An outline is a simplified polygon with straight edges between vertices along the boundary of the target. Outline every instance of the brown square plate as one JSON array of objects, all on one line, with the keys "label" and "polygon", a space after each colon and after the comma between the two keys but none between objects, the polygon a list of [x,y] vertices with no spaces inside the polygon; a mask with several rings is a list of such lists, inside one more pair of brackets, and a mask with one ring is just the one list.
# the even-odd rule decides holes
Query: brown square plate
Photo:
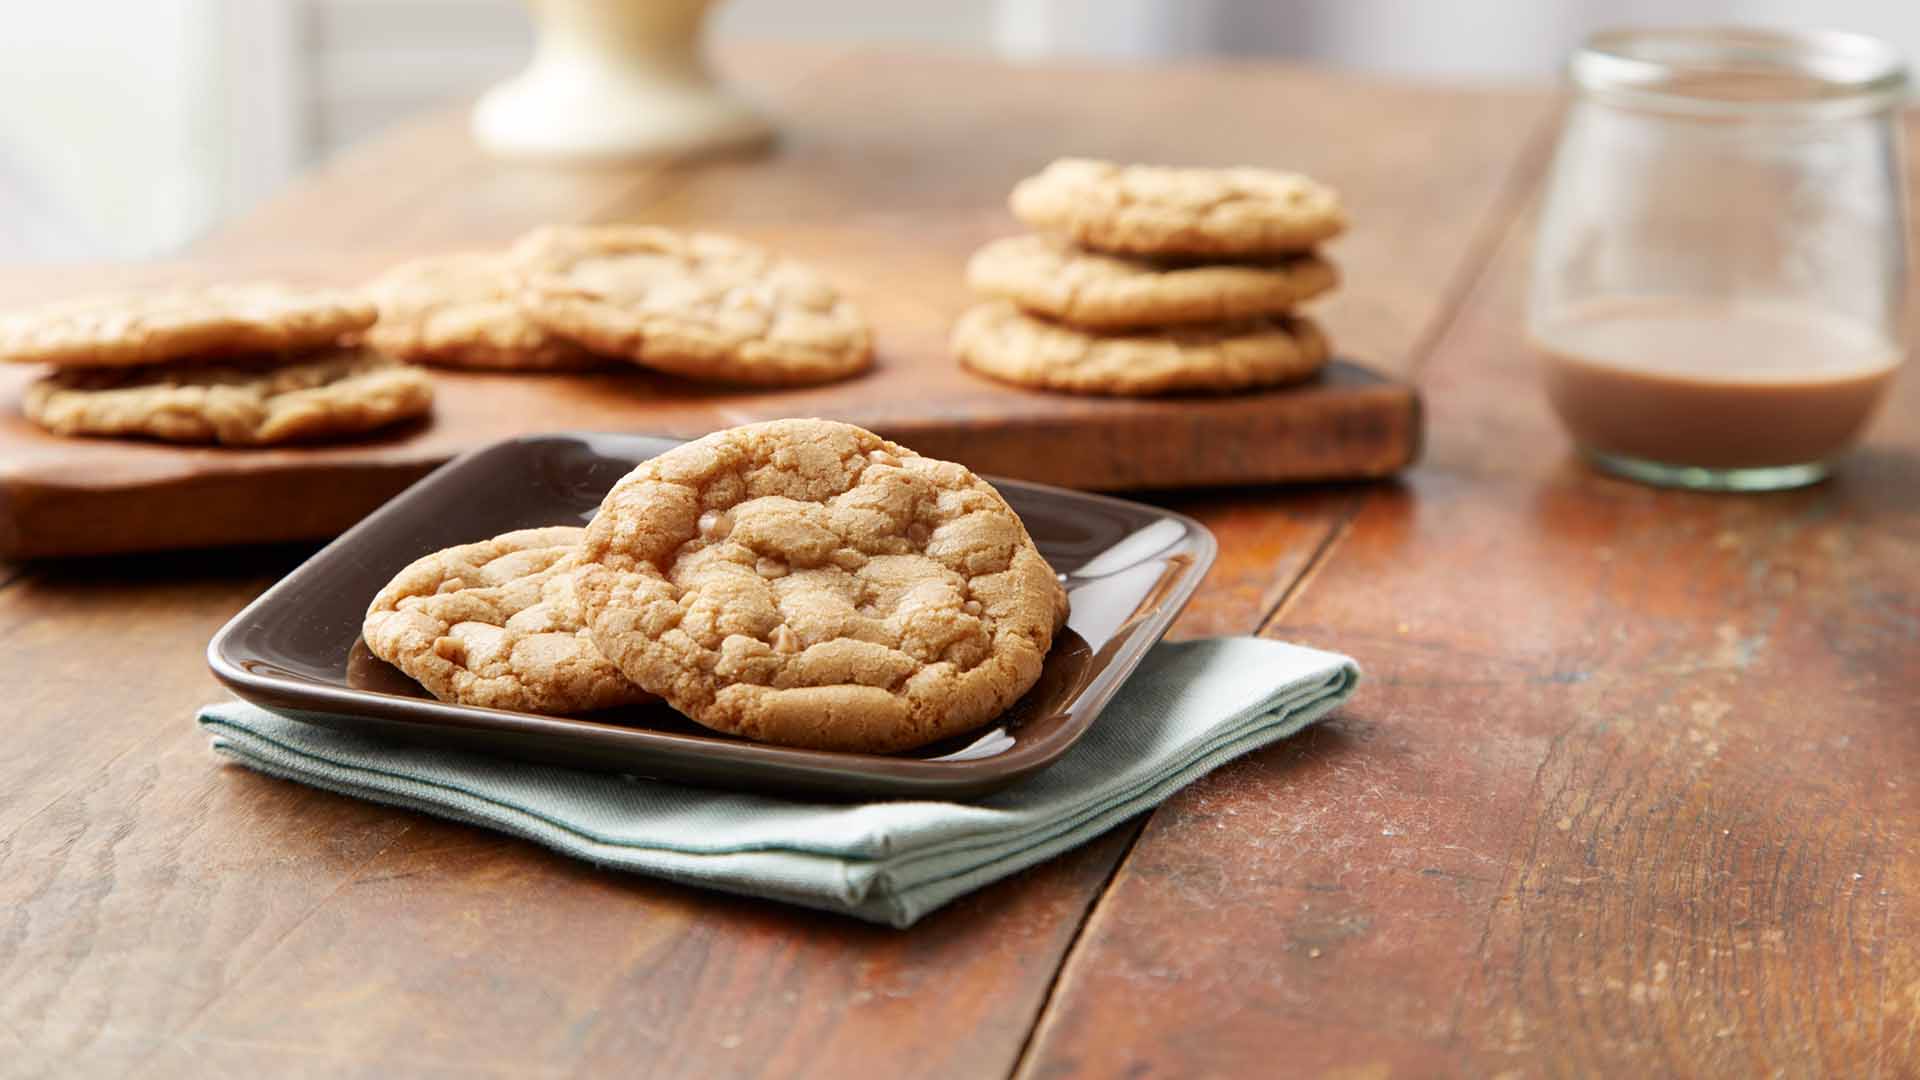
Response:
[{"label": "brown square plate", "polygon": [[220,681],[245,700],[303,721],[401,740],[712,786],[850,797],[966,798],[985,794],[1045,767],[1073,745],[1187,602],[1215,557],[1217,543],[1202,525],[1182,515],[1132,502],[1033,484],[995,480],[1070,593],[1073,611],[1034,688],[992,726],[903,755],[879,755],[801,750],[747,742],[698,727],[662,704],[559,718],[443,703],[367,651],[359,635],[366,605],[400,568],[424,553],[521,528],[589,521],[610,486],[638,463],[678,445],[678,440],[645,436],[570,434],[513,439],[474,451],[436,470],[339,537],[242,610],[209,642],[209,664]]}]

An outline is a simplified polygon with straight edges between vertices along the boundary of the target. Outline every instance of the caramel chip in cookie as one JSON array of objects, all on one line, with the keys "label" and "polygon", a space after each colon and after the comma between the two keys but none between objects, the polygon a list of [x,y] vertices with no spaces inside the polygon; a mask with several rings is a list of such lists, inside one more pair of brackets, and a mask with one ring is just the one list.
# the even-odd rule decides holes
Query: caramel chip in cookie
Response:
[{"label": "caramel chip in cookie", "polygon": [[1316,255],[1306,254],[1238,263],[1194,264],[1182,261],[1111,255],[1081,250],[1053,236],[1031,235],[999,239],[978,250],[967,266],[968,284],[978,293],[1010,300],[1026,310],[1086,329],[1113,330],[1147,326],[1236,320],[1285,313],[1301,302],[1332,289],[1339,279],[1333,264]]},{"label": "caramel chip in cookie", "polygon": [[1015,216],[1032,227],[1058,232],[1084,247],[1122,254],[1246,258],[1301,252],[1340,233],[1347,222],[1336,192],[1302,175],[1254,168],[1209,169],[1117,164],[1083,159],[1061,159],[1014,187],[1010,203]]},{"label": "caramel chip in cookie", "polygon": [[0,314],[0,361],[49,364],[64,367],[141,365],[238,354],[300,351],[328,346],[374,323],[375,306],[353,293],[264,283],[176,289],[82,299]]},{"label": "caramel chip in cookie", "polygon": [[832,381],[865,369],[873,352],[869,327],[853,305],[812,268],[729,237],[643,226],[549,227],[526,236],[514,249],[526,283],[520,299],[529,316],[551,331],[601,353],[623,357],[647,367],[696,378],[769,385],[794,385]]},{"label": "caramel chip in cookie", "polygon": [[21,410],[37,425],[62,435],[141,436],[174,442],[252,446],[329,439],[360,433],[426,414],[432,403],[432,384],[426,373],[364,350],[348,349],[313,354],[288,362],[219,363],[140,367],[63,369],[27,385]]},{"label": "caramel chip in cookie", "polygon": [[365,616],[362,635],[372,653],[408,674],[441,701],[541,714],[566,715],[653,700],[600,655],[582,626],[571,582],[584,529],[558,526],[514,531],[489,540],[438,551],[408,564],[374,599]]},{"label": "caramel chip in cookie", "polygon": [[1180,392],[1228,392],[1303,380],[1317,373],[1328,357],[1328,344],[1316,324],[1304,318],[1284,316],[1213,325],[1107,334],[1075,329],[1026,314],[1008,302],[993,302],[973,307],[956,322],[951,346],[964,365],[988,376],[1022,386],[1096,395],[1139,396]]},{"label": "caramel chip in cookie", "polygon": [[387,354],[408,361],[454,367],[526,371],[582,370],[605,366],[610,362],[549,331],[523,314],[516,298],[518,280],[509,258],[491,253],[473,252],[426,257],[393,267],[372,282],[367,291],[379,308],[379,321],[367,332],[366,341]]},{"label": "caramel chip in cookie", "polygon": [[576,587],[594,642],[633,680],[706,727],[762,741],[827,750],[882,752],[910,749],[975,727],[999,715],[1036,682],[1065,603],[1063,590],[1013,510],[991,486],[957,464],[925,458],[854,426],[819,420],[784,420],[723,430],[645,462],[614,486],[587,531]]}]

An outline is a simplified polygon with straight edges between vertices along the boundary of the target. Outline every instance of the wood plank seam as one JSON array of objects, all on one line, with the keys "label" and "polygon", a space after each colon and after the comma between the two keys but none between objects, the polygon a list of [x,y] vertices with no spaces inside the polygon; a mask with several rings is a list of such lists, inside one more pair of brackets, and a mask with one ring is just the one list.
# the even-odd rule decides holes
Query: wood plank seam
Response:
[{"label": "wood plank seam", "polygon": [[[1562,111],[1555,108],[1542,117],[1528,135],[1487,211],[1472,233],[1458,269],[1445,291],[1440,306],[1409,352],[1407,380],[1418,383],[1429,358],[1446,337],[1480,283],[1491,270],[1495,256],[1513,228],[1523,220],[1523,211],[1550,163],[1562,121]],[[1254,631],[1261,635],[1278,625],[1287,610],[1334,553],[1377,490],[1377,486],[1360,490],[1343,510],[1335,524]]]},{"label": "wood plank seam", "polygon": [[110,773],[121,760],[150,745],[171,737],[173,732],[165,730],[156,730],[143,739],[139,739],[116,752],[103,763],[95,773],[71,787],[65,788],[52,795],[46,802],[21,817],[16,825],[0,837],[0,855],[4,855],[13,842],[25,832],[28,827],[62,801],[87,784],[96,783],[95,778]]},{"label": "wood plank seam", "polygon": [[1040,1005],[1014,1056],[1010,1078],[1028,1075],[1030,1067],[1029,1057],[1049,1011],[1053,1006],[1060,983],[1081,943],[1082,937],[1092,923],[1094,911],[1107,896],[1115,877],[1127,860],[1154,811],[1150,809],[1117,827],[1133,830],[1108,868],[1097,888],[1090,893],[1090,897],[1061,954],[1061,959],[1049,978],[1040,999]]},{"label": "wood plank seam", "polygon": [[[1022,1040],[1011,1076],[1015,1078],[1031,1076],[1035,1065],[1032,1056],[1040,1035],[1060,1001],[1059,989],[1083,944],[1083,938],[1112,894],[1111,887],[1158,808],[1139,814],[1128,826],[1134,831],[1117,855],[1081,916],[1049,980],[1032,1024]],[[1342,535],[1364,501],[1364,496],[1356,495],[1329,526],[1300,570],[1283,591],[1272,612],[1264,613],[1252,630],[1256,634],[1270,621],[1331,549],[1337,536]]]},{"label": "wood plank seam", "polygon": [[1331,557],[1333,552],[1350,532],[1353,524],[1361,509],[1368,501],[1371,493],[1363,491],[1354,494],[1347,502],[1293,579],[1281,593],[1269,611],[1264,613],[1253,633],[1263,636],[1269,627],[1275,626],[1297,596],[1301,594],[1320,569]]},{"label": "wood plank seam", "polygon": [[1405,379],[1418,385],[1427,362],[1456,323],[1468,300],[1492,269],[1495,256],[1535,191],[1542,183],[1553,156],[1564,117],[1563,109],[1555,108],[1543,115],[1527,136],[1481,221],[1475,226],[1456,273],[1449,279],[1435,315],[1409,349]]},{"label": "wood plank seam", "polygon": [[[1483,260],[1470,277],[1466,287],[1449,297],[1449,312],[1444,324],[1421,351],[1416,361],[1422,366],[1444,341],[1461,311],[1491,276],[1499,250],[1514,238],[1515,231],[1528,227],[1526,208],[1532,200],[1534,190],[1543,180],[1554,139],[1535,139],[1525,157],[1532,159],[1531,181],[1523,188],[1518,189],[1507,220],[1483,239]],[[1508,847],[1498,878],[1506,881],[1517,860],[1534,860],[1545,823],[1537,821],[1524,837],[1516,836]],[[1556,760],[1558,750],[1580,725],[1575,717],[1554,734],[1536,766],[1528,789],[1537,797],[1550,764]],[[1495,889],[1481,917],[1481,929],[1472,954],[1484,970],[1496,916],[1505,898],[1502,891]],[[1449,1010],[1449,1031],[1445,1045],[1450,1052],[1460,1052],[1464,1047],[1463,1017],[1469,995],[1468,985],[1461,985]],[[1552,118],[1556,129],[1560,118],[1557,112]]]}]

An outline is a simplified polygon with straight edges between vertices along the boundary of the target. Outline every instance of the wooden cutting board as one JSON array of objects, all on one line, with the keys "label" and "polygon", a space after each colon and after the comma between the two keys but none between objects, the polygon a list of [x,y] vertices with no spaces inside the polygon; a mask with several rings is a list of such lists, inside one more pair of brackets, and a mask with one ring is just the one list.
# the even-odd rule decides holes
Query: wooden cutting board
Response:
[{"label": "wooden cutting board", "polygon": [[[1135,400],[1084,398],[1021,390],[961,370],[947,353],[947,327],[970,300],[960,276],[967,251],[1011,230],[1005,221],[983,216],[917,230],[891,227],[766,227],[737,231],[818,265],[860,303],[876,329],[877,367],[864,377],[825,387],[771,392],[708,387],[641,372],[532,376],[436,371],[437,401],[432,419],[366,442],[263,450],[176,447],[140,441],[56,438],[30,425],[18,412],[20,389],[40,372],[26,367],[0,371],[0,558],[30,558],[323,538],[336,534],[428,470],[465,450],[517,435],[569,430],[618,431],[693,437],[724,426],[785,416],[819,416],[859,423],[925,453],[962,462],[980,472],[1078,488],[1115,491],[1389,476],[1415,460],[1420,442],[1420,409],[1412,388],[1345,359],[1305,386],[1256,394]],[[353,283],[411,252],[382,252],[61,271],[54,277],[19,270],[0,273],[0,307],[102,288],[264,274],[319,283]]]}]

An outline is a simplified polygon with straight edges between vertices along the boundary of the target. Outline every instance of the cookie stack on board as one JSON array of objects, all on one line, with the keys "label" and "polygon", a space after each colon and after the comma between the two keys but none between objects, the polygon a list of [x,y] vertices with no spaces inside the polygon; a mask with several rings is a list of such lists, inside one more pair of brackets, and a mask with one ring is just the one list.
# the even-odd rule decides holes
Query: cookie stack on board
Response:
[{"label": "cookie stack on board", "polygon": [[446,702],[551,714],[582,713],[659,698],[700,725],[749,739],[815,749],[881,753],[909,749],[982,726],[1030,690],[1067,612],[1067,596],[1011,506],[986,482],[958,464],[926,458],[853,425],[818,420],[781,420],[720,431],[643,463],[613,486],[589,526],[527,529],[426,555],[405,568],[373,599],[362,632],[369,649]]},{"label": "cookie stack on board", "polygon": [[963,364],[989,377],[1024,386],[1087,394],[1135,396],[1183,392],[1230,392],[1301,381],[1317,373],[1329,357],[1328,339],[1313,321],[1295,313],[1298,304],[1335,288],[1338,271],[1315,248],[1344,229],[1346,216],[1334,191],[1302,175],[1249,168],[1193,169],[1062,159],[1015,187],[1010,203],[1016,217],[1039,232],[991,242],[968,265],[969,286],[992,299],[967,311],[954,326],[953,349]]},{"label": "cookie stack on board", "polygon": [[49,365],[54,371],[26,387],[20,408],[33,423],[61,435],[144,437],[173,442],[257,446],[353,436],[425,414],[432,406],[432,385],[425,375],[351,343],[376,318],[372,304],[338,291],[261,283],[176,289],[80,300],[0,315],[0,361]]},{"label": "cookie stack on board", "polygon": [[578,371],[632,364],[693,379],[760,385],[803,385],[837,380],[859,372],[871,363],[871,334],[863,317],[821,274],[805,265],[731,237],[635,225],[545,227],[531,232],[506,252],[466,252],[420,259],[394,267],[368,286],[380,314],[367,339],[379,349],[408,361],[452,367],[513,371]]}]

